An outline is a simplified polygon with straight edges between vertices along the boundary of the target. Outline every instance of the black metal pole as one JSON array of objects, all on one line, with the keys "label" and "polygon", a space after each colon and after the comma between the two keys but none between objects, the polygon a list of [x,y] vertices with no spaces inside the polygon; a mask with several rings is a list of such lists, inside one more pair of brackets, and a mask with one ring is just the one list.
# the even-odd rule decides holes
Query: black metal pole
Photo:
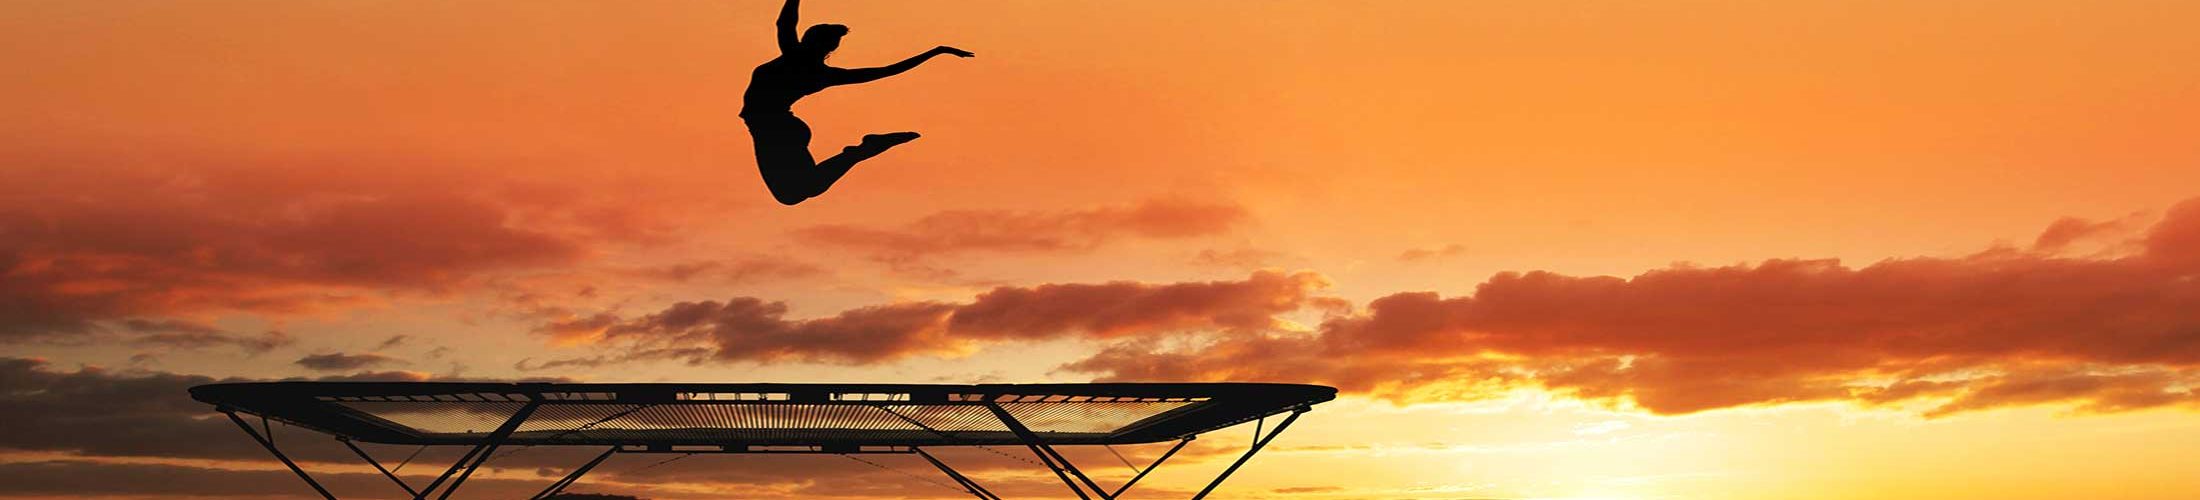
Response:
[{"label": "black metal pole", "polygon": [[568,487],[619,450],[618,446],[613,446],[587,463],[573,471],[534,496],[529,500],[537,500],[550,497],[559,493],[564,489]]},{"label": "black metal pole", "polygon": [[438,495],[438,500],[447,500],[477,468],[489,459],[497,447],[527,419],[540,405],[539,401],[529,403],[522,407],[491,435],[484,444],[484,448],[455,480]]},{"label": "black metal pole", "polygon": [[1109,496],[1113,498],[1117,498],[1148,474],[1192,441],[1194,437],[1189,436],[1180,441],[1147,467],[1140,471]]},{"label": "black metal pole", "polygon": [[1094,481],[1077,467],[1064,455],[1050,445],[1042,443],[1038,446],[1051,456],[1069,472],[1091,489],[1093,493],[1107,500],[1113,500],[1113,496],[1109,494]]},{"label": "black metal pole", "polygon": [[1248,451],[1218,476],[1215,480],[1193,497],[1192,500],[1200,500],[1206,497],[1226,479],[1266,445],[1275,438],[1303,413],[1310,410],[1303,407],[1296,410],[1268,434],[1266,438],[1256,441]]},{"label": "black metal pole", "polygon": [[358,447],[347,437],[338,436],[337,440],[341,442],[348,448],[384,475],[394,483],[406,491],[408,495],[418,496],[419,492],[411,487],[404,481],[382,465],[368,454]]},{"label": "black metal pole", "polygon": [[414,496],[414,500],[425,500],[428,494],[433,493],[446,481],[455,475],[487,445],[484,443],[470,448],[468,452],[460,457],[456,462],[435,480],[421,490]]},{"label": "black metal pole", "polygon": [[1090,496],[1079,486],[1051,459],[1047,450],[1042,448],[1043,443],[1037,435],[1018,421],[1015,417],[1007,412],[996,403],[988,402],[985,406],[1026,444],[1059,479],[1083,500],[1090,500]]},{"label": "black metal pole", "polygon": [[972,494],[982,500],[1001,500],[998,496],[993,494],[971,479],[963,475],[945,463],[920,448],[912,447],[912,450],[965,488]]},{"label": "black metal pole", "polygon": [[250,425],[236,415],[235,411],[224,409],[223,413],[245,432],[260,444],[323,497],[328,500],[335,500],[336,498],[290,459],[276,448],[272,441],[262,437],[260,433],[252,429]]}]

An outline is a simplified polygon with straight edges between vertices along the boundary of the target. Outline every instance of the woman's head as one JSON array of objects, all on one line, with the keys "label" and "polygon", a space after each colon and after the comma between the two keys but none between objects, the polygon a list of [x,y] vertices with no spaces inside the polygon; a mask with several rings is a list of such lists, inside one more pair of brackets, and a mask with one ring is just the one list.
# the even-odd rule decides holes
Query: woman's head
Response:
[{"label": "woman's head", "polygon": [[841,40],[850,30],[845,26],[836,24],[818,24],[807,29],[801,38],[800,45],[804,51],[819,59],[823,59],[836,50],[840,46]]}]

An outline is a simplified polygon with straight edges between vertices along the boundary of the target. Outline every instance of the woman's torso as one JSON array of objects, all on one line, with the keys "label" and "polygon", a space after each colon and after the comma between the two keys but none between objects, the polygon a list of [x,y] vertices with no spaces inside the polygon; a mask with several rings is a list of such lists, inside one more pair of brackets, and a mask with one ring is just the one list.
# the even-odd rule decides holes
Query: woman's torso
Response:
[{"label": "woman's torso", "polygon": [[798,62],[782,57],[767,62],[757,67],[752,74],[752,79],[744,95],[743,115],[774,113],[791,113],[791,106],[801,98],[818,92],[826,88],[825,75],[830,68],[821,63]]}]

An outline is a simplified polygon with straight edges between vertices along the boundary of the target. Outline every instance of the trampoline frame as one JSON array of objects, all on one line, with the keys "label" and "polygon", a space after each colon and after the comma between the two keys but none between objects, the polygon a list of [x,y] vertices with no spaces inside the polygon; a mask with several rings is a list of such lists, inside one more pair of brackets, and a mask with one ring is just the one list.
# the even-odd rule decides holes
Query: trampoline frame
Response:
[{"label": "trampoline frame", "polygon": [[[1251,446],[1191,499],[1204,499],[1314,405],[1334,399],[1334,388],[1307,385],[1227,383],[1183,384],[993,384],[971,385],[787,384],[641,384],[272,382],[212,384],[192,388],[193,398],[210,403],[326,500],[337,498],[275,445],[270,421],[279,421],[330,435],[416,500],[448,500],[500,447],[514,443],[513,434],[545,404],[635,404],[639,408],[667,404],[804,405],[859,405],[876,407],[937,438],[896,444],[873,437],[840,439],[812,438],[810,443],[766,442],[652,442],[646,439],[621,440],[529,498],[539,500],[558,495],[615,454],[903,454],[919,456],[975,498],[989,500],[1002,498],[925,449],[929,447],[1021,445],[1081,500],[1115,500],[1204,432],[1289,413],[1282,421],[1264,433],[1257,430]],[[364,420],[326,409],[333,394],[439,395],[489,393],[518,396],[525,401],[494,430],[480,437],[409,435],[362,427]],[[1110,433],[1069,433],[1052,438],[1032,429],[1000,404],[1031,395],[1197,399],[1201,404],[1161,411]],[[1061,446],[1157,443],[1173,441],[1172,447],[1113,490],[1105,488],[1056,449]],[[467,451],[425,487],[415,488],[353,442],[468,447]],[[957,434],[1000,434],[993,431],[944,431],[890,409],[892,406],[983,406],[1014,438],[961,436]],[[778,400],[680,401],[678,393],[765,392],[787,396]],[[545,439],[519,441],[523,446],[603,446],[599,443],[565,443],[556,440],[579,429],[569,429]],[[545,395],[574,393],[612,394],[609,400],[559,400]],[[894,394],[904,399],[835,399],[838,394]],[[260,416],[261,428],[256,430],[239,413]]]}]

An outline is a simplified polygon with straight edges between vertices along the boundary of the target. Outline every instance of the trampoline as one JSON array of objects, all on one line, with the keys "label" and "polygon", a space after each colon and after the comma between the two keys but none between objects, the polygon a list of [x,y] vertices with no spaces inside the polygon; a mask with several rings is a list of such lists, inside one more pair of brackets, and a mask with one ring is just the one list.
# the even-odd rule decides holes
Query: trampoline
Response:
[{"label": "trampoline", "polygon": [[[599,446],[605,450],[530,498],[554,497],[614,454],[913,454],[921,457],[975,498],[997,500],[1001,498],[925,449],[965,446],[1013,446],[1026,448],[1079,498],[1114,500],[1202,433],[1280,415],[1283,419],[1256,437],[1249,449],[1192,498],[1204,498],[1312,406],[1335,398],[1335,388],[1310,385],[1250,383],[1167,383],[917,385],[910,384],[623,384],[393,382],[270,382],[209,384],[191,388],[192,398],[215,406],[324,498],[337,499],[262,434],[271,420],[332,435],[415,500],[447,499],[501,446]],[[1175,445],[1114,489],[1103,488],[1055,447],[1170,443]],[[468,451],[429,484],[415,488],[354,443],[465,447]],[[240,413],[260,417],[262,429],[255,429]]]}]

